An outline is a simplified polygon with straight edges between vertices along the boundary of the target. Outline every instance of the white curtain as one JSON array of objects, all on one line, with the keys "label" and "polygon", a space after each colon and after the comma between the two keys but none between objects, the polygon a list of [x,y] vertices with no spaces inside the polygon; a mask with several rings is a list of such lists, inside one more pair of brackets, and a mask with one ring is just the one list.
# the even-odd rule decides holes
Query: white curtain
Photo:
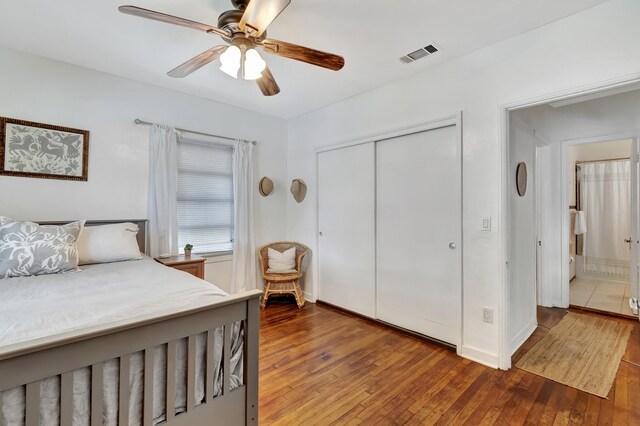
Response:
[{"label": "white curtain", "polygon": [[231,294],[257,288],[256,268],[256,253],[254,229],[253,194],[253,144],[237,140],[234,145],[233,160],[234,219],[234,233],[232,271]]},{"label": "white curtain", "polygon": [[581,164],[580,178],[581,184],[581,207],[585,214],[587,223],[583,247],[585,272],[601,274],[621,278],[629,277],[630,248],[624,240],[631,237],[630,168],[629,160],[618,161],[607,161]]},{"label": "white curtain", "polygon": [[177,204],[177,142],[178,134],[175,129],[155,124],[150,129],[149,185],[148,206],[150,255],[154,257],[163,254],[178,255]]}]

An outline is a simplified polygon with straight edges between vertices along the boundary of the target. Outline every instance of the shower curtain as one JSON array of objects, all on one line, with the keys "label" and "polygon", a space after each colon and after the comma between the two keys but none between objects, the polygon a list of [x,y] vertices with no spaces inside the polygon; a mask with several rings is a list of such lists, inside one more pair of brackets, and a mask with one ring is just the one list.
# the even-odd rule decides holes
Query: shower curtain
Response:
[{"label": "shower curtain", "polygon": [[629,160],[617,160],[587,163],[582,163],[579,177],[581,184],[581,208],[585,213],[587,224],[583,247],[584,261],[584,271],[619,278],[629,278],[630,251],[629,246],[624,240],[631,236],[631,206],[630,199],[631,181],[630,176],[631,172]]}]

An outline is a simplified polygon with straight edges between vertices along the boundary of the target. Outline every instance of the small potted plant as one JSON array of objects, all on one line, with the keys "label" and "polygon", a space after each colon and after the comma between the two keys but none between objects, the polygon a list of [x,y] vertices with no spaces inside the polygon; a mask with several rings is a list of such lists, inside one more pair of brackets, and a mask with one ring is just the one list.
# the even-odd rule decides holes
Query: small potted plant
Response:
[{"label": "small potted plant", "polygon": [[194,246],[190,244],[186,244],[184,248],[184,255],[188,257],[189,256],[191,256],[192,251],[193,247]]}]

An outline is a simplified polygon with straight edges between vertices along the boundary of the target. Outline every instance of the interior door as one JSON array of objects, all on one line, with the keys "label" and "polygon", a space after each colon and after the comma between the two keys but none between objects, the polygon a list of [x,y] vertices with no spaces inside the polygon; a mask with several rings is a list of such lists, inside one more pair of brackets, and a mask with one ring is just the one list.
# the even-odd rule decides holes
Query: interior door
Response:
[{"label": "interior door", "polygon": [[377,317],[381,320],[453,344],[458,344],[459,334],[461,295],[461,155],[456,125],[380,141],[376,144],[377,180]]},{"label": "interior door", "polygon": [[630,266],[631,286],[631,297],[629,301],[632,310],[634,314],[638,315],[638,301],[640,293],[640,258],[640,207],[640,175],[639,170],[640,148],[640,138],[634,138],[632,146],[631,169],[631,229],[632,233],[631,238],[631,262]]},{"label": "interior door", "polygon": [[319,237],[319,299],[323,301],[369,317],[375,317],[375,155],[374,142],[318,153]]}]

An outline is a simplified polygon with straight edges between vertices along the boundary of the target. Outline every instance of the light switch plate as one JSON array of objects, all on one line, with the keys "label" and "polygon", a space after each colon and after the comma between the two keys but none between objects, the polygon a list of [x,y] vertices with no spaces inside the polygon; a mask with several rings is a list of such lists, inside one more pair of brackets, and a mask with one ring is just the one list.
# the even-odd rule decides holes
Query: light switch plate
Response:
[{"label": "light switch plate", "polygon": [[491,217],[483,217],[482,220],[482,225],[481,230],[484,231],[491,231]]}]

